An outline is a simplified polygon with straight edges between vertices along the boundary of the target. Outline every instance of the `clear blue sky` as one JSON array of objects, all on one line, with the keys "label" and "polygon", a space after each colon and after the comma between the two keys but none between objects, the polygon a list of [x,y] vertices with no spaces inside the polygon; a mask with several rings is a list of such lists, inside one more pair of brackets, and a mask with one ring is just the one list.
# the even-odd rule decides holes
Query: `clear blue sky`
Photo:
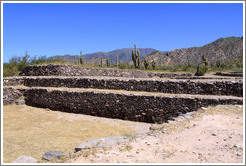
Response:
[{"label": "clear blue sky", "polygon": [[63,55],[65,54],[78,55],[82,48],[84,54],[100,51],[111,51],[116,49],[133,47],[135,42],[138,48],[152,48],[164,51],[170,51],[174,49],[202,46],[219,38],[234,36],[239,37],[243,36],[243,4],[200,3],[194,4],[185,3],[179,4],[102,4],[85,4],[81,3],[71,4],[45,3],[36,4],[32,3],[28,4],[24,3],[9,4],[5,3],[3,6],[3,61],[6,62],[13,56],[23,56],[26,49],[31,56],[37,55],[38,56],[46,55],[48,57],[54,55]]}]

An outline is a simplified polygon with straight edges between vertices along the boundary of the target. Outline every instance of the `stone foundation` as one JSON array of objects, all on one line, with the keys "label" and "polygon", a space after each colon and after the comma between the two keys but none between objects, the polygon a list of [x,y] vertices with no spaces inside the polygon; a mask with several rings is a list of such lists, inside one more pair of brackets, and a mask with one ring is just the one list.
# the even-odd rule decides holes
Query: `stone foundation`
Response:
[{"label": "stone foundation", "polygon": [[9,87],[3,87],[3,105],[12,104],[12,103],[23,95],[19,90]]},{"label": "stone foundation", "polygon": [[238,77],[243,77],[243,72],[216,72],[215,76],[216,75],[223,76]]},{"label": "stone foundation", "polygon": [[31,87],[58,87],[81,88],[111,89],[121,90],[136,91],[159,92],[165,93],[188,94],[216,95],[220,95],[243,96],[243,83],[241,79],[233,80],[209,80],[204,81],[178,80],[171,79],[169,80],[159,79],[127,78],[112,78],[97,77],[93,78],[87,77],[8,77],[3,79],[4,86],[15,85],[23,85]]},{"label": "stone foundation", "polygon": [[107,78],[83,78],[79,77],[75,78],[71,77],[69,78],[49,77],[35,78],[24,78],[24,85],[32,87],[38,86],[43,87],[58,87],[81,88],[85,88],[108,89],[124,90],[133,91],[140,91],[155,92],[183,94],[190,94],[213,95],[222,95],[243,96],[243,83],[241,80],[237,81],[227,81],[221,80],[201,81],[179,80],[165,80],[143,79],[139,79]]},{"label": "stone foundation", "polygon": [[91,68],[79,66],[69,65],[57,65],[52,64],[48,65],[37,65],[29,66],[23,69],[21,73],[22,76],[106,76],[115,77],[136,78],[143,78],[162,77],[166,77],[173,78],[181,76],[192,76],[192,74],[190,73],[165,73],[149,72],[141,70],[124,70],[109,68]]},{"label": "stone foundation", "polygon": [[24,78],[22,77],[4,77],[3,80],[3,86],[8,86],[23,85],[24,83]]},{"label": "stone foundation", "polygon": [[[195,111],[201,107],[205,107],[210,105],[227,104],[243,104],[243,83],[242,79],[231,79],[213,78],[211,81],[204,77],[195,77],[190,74],[164,73],[157,73],[138,70],[122,70],[106,68],[88,68],[79,66],[67,65],[43,65],[39,66],[29,66],[22,71],[22,77],[6,77],[3,81],[4,86],[24,85],[27,87],[21,86],[16,86],[17,89],[8,87],[4,87],[3,92],[3,100],[4,104],[11,104],[23,94],[27,105],[61,111],[74,113],[85,114],[102,117],[114,118],[152,123],[162,123],[188,112]],[[200,78],[205,80],[191,80],[189,79]],[[187,79],[179,80],[182,78],[189,78]],[[36,88],[28,88],[30,87],[38,87]]]},{"label": "stone foundation", "polygon": [[215,96],[188,95],[184,96],[174,95],[158,95],[132,94],[108,92],[85,91],[63,90],[57,90],[37,88],[30,88],[22,90],[26,98],[25,100],[27,105],[44,108],[46,108],[68,112],[92,115],[102,117],[122,119],[134,121],[138,121],[152,123],[160,123],[165,122],[179,115],[187,112],[194,111],[201,107],[210,105],[227,104],[242,104],[243,100],[239,97]]}]

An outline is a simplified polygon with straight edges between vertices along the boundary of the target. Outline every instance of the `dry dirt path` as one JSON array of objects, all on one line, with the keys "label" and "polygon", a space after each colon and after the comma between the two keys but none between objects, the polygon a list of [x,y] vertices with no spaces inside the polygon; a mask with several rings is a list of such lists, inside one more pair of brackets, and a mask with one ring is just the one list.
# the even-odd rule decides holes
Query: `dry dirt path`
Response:
[{"label": "dry dirt path", "polygon": [[[125,143],[121,143],[110,148],[96,149],[81,151],[78,156],[68,161],[74,163],[243,163],[243,150],[243,109],[241,105],[235,106],[222,106],[220,105],[215,107],[211,107],[204,109],[184,118],[179,118],[175,121],[157,126],[153,125],[153,133],[129,138],[129,141]],[[163,134],[163,128],[164,127],[165,131]]]}]

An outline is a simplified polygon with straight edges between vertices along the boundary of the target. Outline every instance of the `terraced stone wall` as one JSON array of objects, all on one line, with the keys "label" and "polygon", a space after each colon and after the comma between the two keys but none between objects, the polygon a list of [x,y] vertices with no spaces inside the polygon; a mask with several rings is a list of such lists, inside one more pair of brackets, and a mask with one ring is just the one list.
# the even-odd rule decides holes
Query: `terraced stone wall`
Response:
[{"label": "terraced stone wall", "polygon": [[243,82],[239,80],[237,81],[217,81],[219,80],[204,81],[198,82],[200,81],[180,80],[163,80],[141,79],[119,79],[88,78],[68,78],[48,77],[46,78],[24,78],[24,85],[32,87],[32,86],[49,87],[58,87],[81,88],[86,88],[109,89],[123,90],[136,91],[159,92],[165,93],[188,94],[214,95],[227,95],[238,96],[243,97]]},{"label": "terraced stone wall", "polygon": [[141,95],[133,94],[105,93],[102,92],[74,91],[39,89],[31,88],[29,89],[23,90],[24,95],[26,98],[25,100],[27,105],[44,108],[49,108],[54,110],[58,110],[66,112],[78,113],[92,115],[102,117],[115,118],[128,120],[135,121],[147,122],[152,123],[160,123],[165,122],[170,119],[177,116],[182,113],[185,113],[189,111],[194,111],[203,106],[222,104],[242,104],[242,99],[240,100],[231,98],[231,99],[207,97],[203,98],[193,97],[186,97],[156,96]]},{"label": "terraced stone wall", "polygon": [[214,75],[224,76],[237,77],[243,77],[243,72],[218,72]]},{"label": "terraced stone wall", "polygon": [[3,87],[3,105],[5,105],[13,103],[16,99],[20,98],[23,94],[18,90],[10,87]]},{"label": "terraced stone wall", "polygon": [[24,83],[24,78],[22,77],[4,77],[3,80],[3,86],[8,86],[23,85]]},{"label": "terraced stone wall", "polygon": [[186,76],[190,76],[193,74],[187,73],[180,74],[174,73],[160,73],[148,72],[140,70],[123,70],[108,68],[91,68],[79,66],[69,65],[57,65],[51,64],[49,65],[37,65],[29,66],[23,69],[21,73],[22,76],[106,76],[115,77],[136,78],[140,78],[161,77],[167,77]]}]

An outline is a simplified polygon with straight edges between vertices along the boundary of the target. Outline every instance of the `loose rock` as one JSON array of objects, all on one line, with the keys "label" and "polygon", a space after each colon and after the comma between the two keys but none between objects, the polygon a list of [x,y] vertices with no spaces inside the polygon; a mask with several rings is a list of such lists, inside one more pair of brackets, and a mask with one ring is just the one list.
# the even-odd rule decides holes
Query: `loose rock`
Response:
[{"label": "loose rock", "polygon": [[49,151],[45,153],[41,158],[49,161],[53,159],[59,159],[64,156],[64,157],[68,156],[68,154],[60,151]]},{"label": "loose rock", "polygon": [[15,160],[11,163],[37,163],[37,160],[35,158],[26,156],[21,156],[19,157]]},{"label": "loose rock", "polygon": [[90,140],[83,143],[77,147],[75,149],[76,152],[80,151],[80,150],[93,148],[104,147],[109,147],[114,145],[120,142],[123,142],[127,140],[127,137],[123,136],[116,136],[114,137],[110,137],[95,139]]}]

